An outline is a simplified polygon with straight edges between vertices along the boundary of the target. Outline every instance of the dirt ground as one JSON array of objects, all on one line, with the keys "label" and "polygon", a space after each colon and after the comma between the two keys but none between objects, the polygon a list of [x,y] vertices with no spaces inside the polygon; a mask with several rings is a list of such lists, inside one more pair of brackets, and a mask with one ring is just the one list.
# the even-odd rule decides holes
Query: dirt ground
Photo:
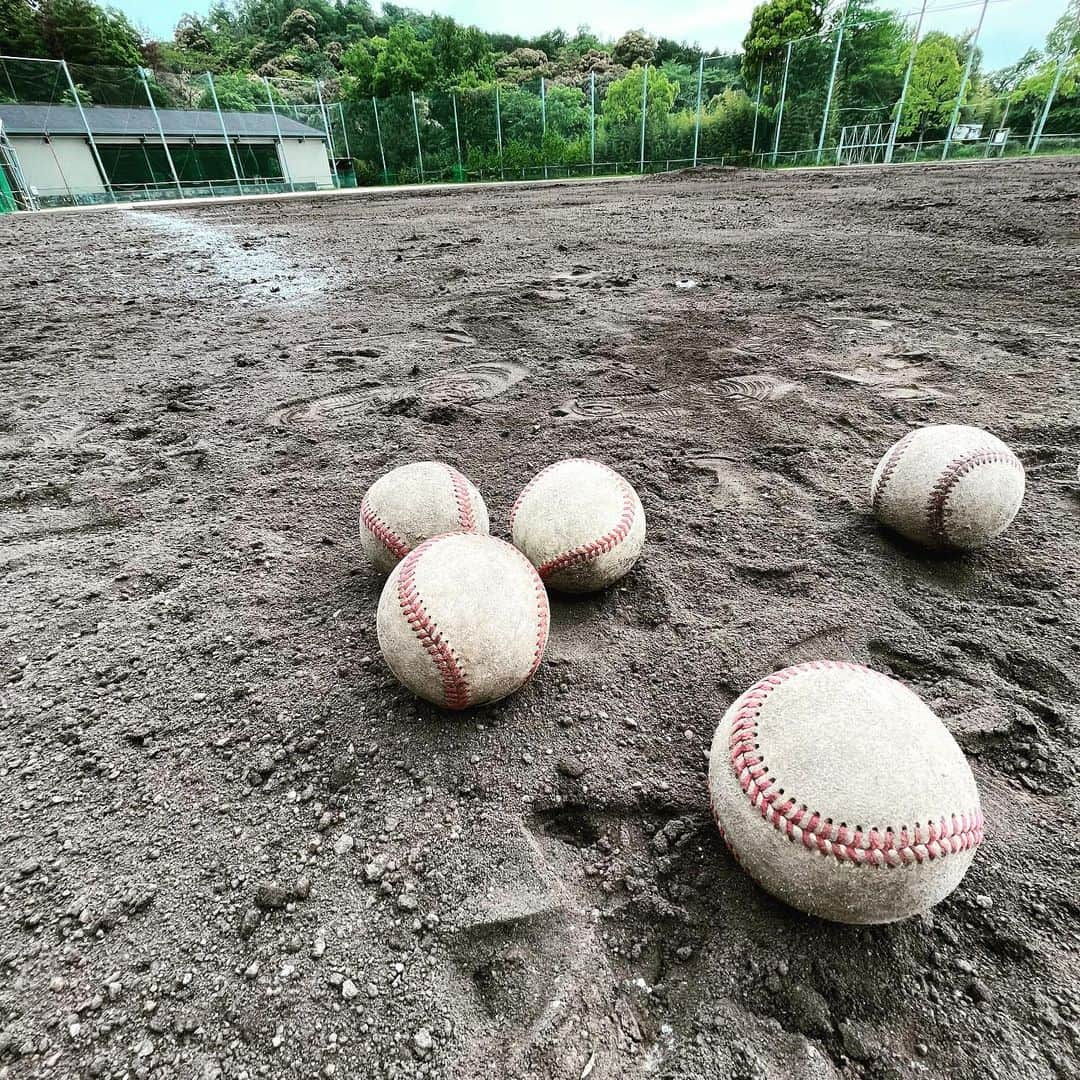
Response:
[{"label": "dirt ground", "polygon": [[[769,175],[702,171],[644,181],[27,217],[0,222],[5,284],[0,312],[0,858],[0,1077],[699,1077],[804,1080],[844,1077],[1059,1078],[1080,1076],[1080,813],[1077,796],[1080,612],[1078,351],[1080,162],[1046,161]],[[987,814],[987,838],[960,890],[926,917],[876,929],[831,925],[791,911],[756,888],[725,851],[707,807],[705,752],[726,705],[764,673],[812,658],[852,659],[903,678],[939,713],[972,761]],[[631,575],[606,595],[553,602],[553,640],[536,680],[500,705],[446,715],[403,692],[379,656],[373,621],[380,585],[357,546],[359,497],[380,472],[411,459],[449,460],[481,486],[499,535],[516,492],[537,469],[568,454],[597,457],[623,472],[640,493],[650,525],[645,554]],[[1010,532],[978,555],[930,556],[878,529],[867,511],[870,472],[884,450],[913,424],[977,423],[1008,441],[1028,468],[1027,500]]]}]

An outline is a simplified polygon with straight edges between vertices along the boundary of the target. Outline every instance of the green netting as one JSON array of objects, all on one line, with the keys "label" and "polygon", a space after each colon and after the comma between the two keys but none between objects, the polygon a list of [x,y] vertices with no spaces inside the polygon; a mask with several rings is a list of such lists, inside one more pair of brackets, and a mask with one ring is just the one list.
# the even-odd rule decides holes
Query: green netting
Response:
[{"label": "green netting", "polygon": [[9,179],[6,172],[6,166],[0,162],[0,213],[9,213],[14,211],[18,208],[16,202]]}]

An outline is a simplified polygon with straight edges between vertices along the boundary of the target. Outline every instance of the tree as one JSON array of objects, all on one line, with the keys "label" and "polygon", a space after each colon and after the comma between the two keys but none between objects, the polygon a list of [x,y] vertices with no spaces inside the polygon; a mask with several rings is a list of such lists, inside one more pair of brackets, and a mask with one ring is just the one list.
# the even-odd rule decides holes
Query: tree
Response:
[{"label": "tree", "polygon": [[141,64],[141,39],[127,18],[119,11],[102,9],[90,0],[44,0],[38,9],[42,38],[48,56],[77,64],[133,68]]},{"label": "tree", "polygon": [[[898,134],[904,136],[947,125],[958,94],[962,75],[962,70],[954,37],[939,31],[931,31],[924,36],[918,45]],[[898,59],[898,72],[906,68],[910,45]]]},{"label": "tree", "polygon": [[743,71],[746,78],[756,78],[760,65],[775,63],[780,57],[787,42],[819,32],[823,24],[824,0],[767,0],[754,9],[749,29],[743,42]]},{"label": "tree", "polygon": [[[267,103],[266,85],[246,72],[227,72],[214,78],[214,88],[221,111],[255,112]],[[214,99],[208,84],[197,103],[199,109],[214,109]],[[283,102],[278,94],[278,101]]]},{"label": "tree", "polygon": [[38,14],[30,5],[28,0],[0,0],[0,54],[12,56],[41,56],[45,50]]},{"label": "tree", "polygon": [[640,63],[652,62],[656,54],[656,42],[641,29],[627,31],[621,36],[612,49],[612,58],[614,62],[628,68]]},{"label": "tree", "polygon": [[1056,22],[1047,37],[1047,52],[1053,56],[1073,56],[1080,52],[1080,0],[1070,0],[1065,12]]},{"label": "tree", "polygon": [[489,54],[488,44],[483,33],[474,27],[462,27],[449,17],[437,15],[432,18],[432,34],[429,42],[439,81],[451,86],[468,72],[476,72],[484,66]]},{"label": "tree", "polygon": [[402,22],[391,26],[386,37],[374,37],[365,42],[357,42],[345,52],[342,58],[342,65],[352,78],[350,87],[352,95],[381,97],[423,89],[435,78],[436,66],[431,45],[418,39],[415,31],[410,24]]},{"label": "tree", "polygon": [[[625,156],[635,152],[640,136],[642,117],[641,108],[645,67],[638,66],[611,84],[601,107],[602,134],[619,156]],[[646,114],[646,129],[654,134],[665,131],[671,109],[679,90],[678,84],[672,82],[656,67],[648,67]]]}]

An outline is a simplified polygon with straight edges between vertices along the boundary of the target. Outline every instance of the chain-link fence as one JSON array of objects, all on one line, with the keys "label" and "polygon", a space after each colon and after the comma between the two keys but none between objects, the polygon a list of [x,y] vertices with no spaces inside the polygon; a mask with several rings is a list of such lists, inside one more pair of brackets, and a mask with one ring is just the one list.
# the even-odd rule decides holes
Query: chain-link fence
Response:
[{"label": "chain-link fence", "polygon": [[[780,44],[754,68],[732,56],[701,57],[697,64],[641,64],[630,69],[597,68],[554,79],[542,76],[475,89],[414,92],[383,98],[359,96],[354,82],[336,75],[322,80],[79,66],[58,61],[0,57],[0,210],[99,202],[322,190],[361,185],[558,178],[658,171],[702,164],[829,165],[1080,151],[1080,79],[1078,56],[1037,57],[994,74],[980,71],[980,32],[995,13],[981,0],[960,3],[903,16],[846,3],[834,7],[820,33]],[[955,8],[977,23],[964,34],[948,33],[936,19]]]}]

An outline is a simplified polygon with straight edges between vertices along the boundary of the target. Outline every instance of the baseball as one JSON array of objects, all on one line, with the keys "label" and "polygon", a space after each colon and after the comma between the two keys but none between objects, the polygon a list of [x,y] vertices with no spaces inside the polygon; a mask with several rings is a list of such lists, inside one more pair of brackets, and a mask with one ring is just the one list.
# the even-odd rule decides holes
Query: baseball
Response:
[{"label": "baseball", "polygon": [[489,534],[489,520],[484,500],[475,486],[459,471],[446,463],[435,461],[422,461],[400,466],[383,475],[371,485],[361,502],[361,547],[378,571],[385,574],[420,543],[435,536],[455,532]]},{"label": "baseball", "polygon": [[444,708],[458,710],[498,700],[519,689],[536,672],[545,651],[549,624],[549,604],[542,581],[522,553],[506,542],[486,535],[461,533],[433,538],[416,547],[394,568],[383,589],[377,612],[377,634],[383,657],[398,679],[415,694]]},{"label": "baseball", "polygon": [[710,801],[722,835],[743,868],[767,891],[801,911],[838,922],[864,924],[892,922],[927,910],[958,887],[983,837],[983,817],[974,778],[964,755],[938,718],[913,692],[888,676],[851,663],[821,661],[793,666],[766,677],[737,699],[722,719],[712,743],[709,772]]},{"label": "baseball", "polygon": [[871,501],[874,514],[883,523],[912,540],[933,547],[976,548],[1002,534],[1016,516],[1025,493],[1024,467],[1005,443],[977,427],[958,425],[933,425],[912,430],[890,448],[878,464],[871,483]]},{"label": "baseball", "polygon": [[548,587],[571,593],[588,592],[605,588],[625,575],[637,561],[645,541],[645,514],[635,490],[622,476],[607,466],[589,459],[567,459],[552,464],[534,476],[518,496],[510,515],[511,540],[529,558]]}]

